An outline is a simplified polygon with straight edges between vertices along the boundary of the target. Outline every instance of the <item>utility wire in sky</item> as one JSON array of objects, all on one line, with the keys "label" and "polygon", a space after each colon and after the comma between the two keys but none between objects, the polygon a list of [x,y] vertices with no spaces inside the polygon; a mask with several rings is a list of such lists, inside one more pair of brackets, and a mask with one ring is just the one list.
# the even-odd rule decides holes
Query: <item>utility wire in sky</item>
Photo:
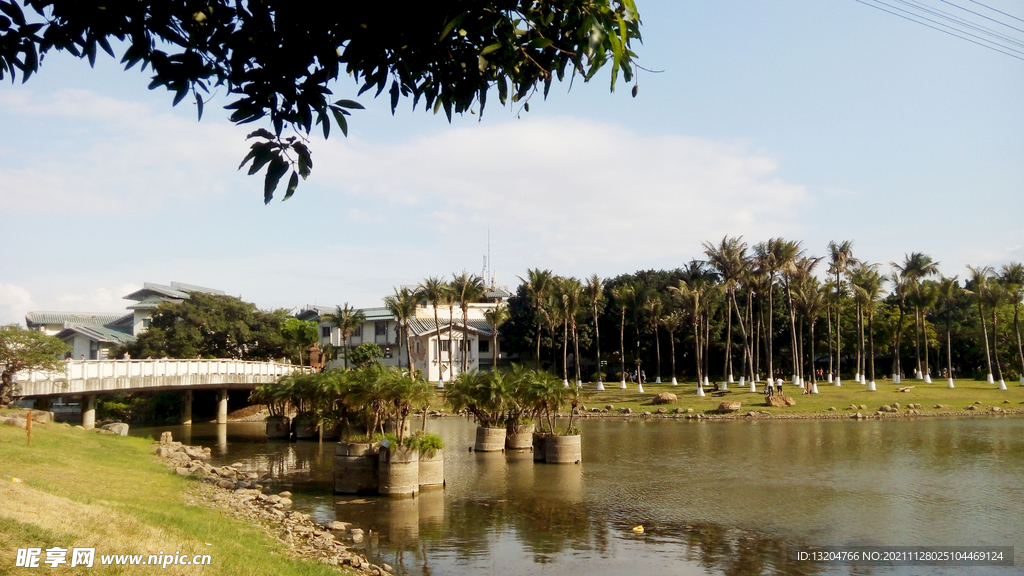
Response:
[{"label": "utility wire in sky", "polygon": [[[1024,61],[1024,52],[1017,47],[1024,47],[1024,42],[944,11],[929,7],[912,0],[894,0],[919,11],[915,12],[886,3],[882,0],[854,0],[862,4],[975,44],[1020,60]],[[923,15],[929,14],[953,23],[947,24]],[[977,31],[990,37],[979,36],[967,30]],[[959,8],[961,7],[946,0],[941,1]],[[996,20],[996,22],[1017,29],[1011,26]],[[1016,19],[1016,17],[1006,14],[1010,17]]]}]

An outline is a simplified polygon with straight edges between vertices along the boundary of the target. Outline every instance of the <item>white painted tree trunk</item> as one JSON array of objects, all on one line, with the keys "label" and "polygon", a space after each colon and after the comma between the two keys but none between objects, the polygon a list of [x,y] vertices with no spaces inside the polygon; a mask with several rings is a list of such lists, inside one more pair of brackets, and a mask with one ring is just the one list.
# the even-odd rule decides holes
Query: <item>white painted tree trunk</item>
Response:
[{"label": "white painted tree trunk", "polygon": [[1000,379],[998,389],[1001,390],[1007,390],[1007,387],[1004,380],[1002,379]]},{"label": "white painted tree trunk", "polygon": [[437,386],[437,388],[442,389],[445,387],[445,383],[442,375],[439,379]]},{"label": "white painted tree trunk", "polygon": [[576,386],[577,390],[581,389],[582,387],[582,382],[581,380],[577,380],[576,382]]},{"label": "white painted tree trunk", "polygon": [[638,383],[638,392],[642,394],[644,391],[642,384]]},{"label": "white painted tree trunk", "polygon": [[733,383],[735,382],[734,378],[732,374],[729,374],[727,381],[727,383]]},{"label": "white painted tree trunk", "polygon": [[672,386],[678,386],[678,382],[676,377],[673,377],[672,380]]},{"label": "white painted tree trunk", "polygon": [[603,382],[599,381],[597,384],[597,390],[600,391],[604,391],[605,389]]},{"label": "white painted tree trunk", "polygon": [[703,386],[699,385],[698,385],[696,394],[700,397],[704,397],[705,393],[703,389]]},{"label": "white painted tree trunk", "polygon": [[836,375],[834,379],[834,385],[837,386],[842,386],[841,379],[842,378],[838,375]]},{"label": "white painted tree trunk", "polygon": [[992,374],[990,373],[988,374],[987,375],[987,383],[992,384],[994,383],[994,379]]},{"label": "white painted tree trunk", "polygon": [[812,383],[811,393],[814,394],[818,394],[819,392],[817,387],[817,383],[815,382],[816,383]]},{"label": "white painted tree trunk", "polygon": [[657,377],[656,378],[655,383],[662,383],[660,376],[659,376]]},{"label": "white painted tree trunk", "polygon": [[854,380],[859,383],[862,383],[861,373],[855,373],[855,375]]},{"label": "white painted tree trunk", "polygon": [[952,377],[949,377],[947,383],[947,387],[950,388],[950,389],[955,388],[954,381]]},{"label": "white painted tree trunk", "polygon": [[875,380],[874,382],[873,380],[869,382],[867,386],[868,386],[867,390],[870,391],[876,391],[876,387]]},{"label": "white painted tree trunk", "polygon": [[932,378],[931,380],[930,374],[925,374],[924,377],[924,382],[929,384],[932,383]]},{"label": "white painted tree trunk", "polygon": [[620,389],[627,389],[627,385],[625,379],[622,379],[620,383]]},{"label": "white painted tree trunk", "polygon": [[703,387],[707,387],[709,384],[709,380],[707,376],[704,376],[703,381]]},{"label": "white painted tree trunk", "polygon": [[563,386],[567,388],[569,387],[569,383],[567,379],[563,379]]},{"label": "white painted tree trunk", "polygon": [[724,382],[724,381],[721,383],[720,390],[725,391],[729,390],[728,389],[728,382]]}]

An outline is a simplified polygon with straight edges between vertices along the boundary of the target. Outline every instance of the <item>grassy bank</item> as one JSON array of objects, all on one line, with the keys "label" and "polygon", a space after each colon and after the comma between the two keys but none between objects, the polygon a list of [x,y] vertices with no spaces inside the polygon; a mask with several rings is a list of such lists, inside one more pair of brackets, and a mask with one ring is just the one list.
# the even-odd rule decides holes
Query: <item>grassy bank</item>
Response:
[{"label": "grassy bank", "polygon": [[[0,424],[0,574],[33,573],[43,569],[46,573],[135,574],[196,574],[234,576],[260,574],[302,575],[339,574],[339,570],[316,563],[286,557],[281,543],[267,535],[261,528],[234,520],[220,512],[202,505],[191,492],[199,488],[197,481],[175,475],[168,467],[157,463],[153,455],[154,443],[148,439],[101,435],[57,424],[33,425],[31,448],[26,445],[26,430]],[[211,555],[209,566],[170,566],[162,570],[153,566],[100,566],[101,554],[158,554],[162,551],[168,554]],[[52,569],[41,562],[46,559],[45,548],[95,547],[96,557],[93,569],[70,568],[71,552],[67,556],[68,564]],[[40,569],[15,568],[17,548],[43,547]]]},{"label": "grassy bank", "polygon": [[[818,383],[819,394],[804,395],[801,388],[786,383],[782,394],[794,397],[797,406],[785,407],[767,407],[762,392],[764,384],[759,382],[756,392],[749,392],[749,385],[730,384],[728,392],[714,392],[711,388],[705,389],[706,397],[698,397],[696,382],[688,382],[673,387],[670,382],[658,384],[650,383],[644,384],[644,393],[638,393],[637,383],[627,383],[628,389],[619,389],[619,382],[605,382],[606,391],[597,391],[595,383],[584,383],[580,395],[581,403],[589,409],[613,405],[616,411],[622,408],[630,408],[634,414],[646,411],[655,412],[660,406],[670,410],[692,408],[695,413],[714,413],[722,401],[739,401],[742,405],[740,413],[744,414],[749,410],[765,411],[773,415],[790,415],[807,416],[831,414],[832,407],[841,412],[854,413],[848,408],[851,404],[868,408],[856,410],[866,415],[874,414],[881,405],[898,403],[902,406],[913,403],[922,405],[921,414],[958,412],[965,411],[970,404],[978,410],[987,410],[991,405],[1007,410],[1024,410],[1024,388],[1016,382],[1008,383],[1005,391],[998,390],[996,385],[974,380],[956,380],[954,389],[949,389],[945,380],[936,379],[931,385],[919,381],[905,380],[898,386],[887,380],[876,381],[877,391],[869,392],[866,387],[847,380],[841,387]],[[661,406],[653,405],[652,400],[660,392],[672,392],[679,400],[675,403]],[[445,407],[442,392],[432,404],[435,407]],[[899,392],[900,387],[911,387],[907,392]]]}]

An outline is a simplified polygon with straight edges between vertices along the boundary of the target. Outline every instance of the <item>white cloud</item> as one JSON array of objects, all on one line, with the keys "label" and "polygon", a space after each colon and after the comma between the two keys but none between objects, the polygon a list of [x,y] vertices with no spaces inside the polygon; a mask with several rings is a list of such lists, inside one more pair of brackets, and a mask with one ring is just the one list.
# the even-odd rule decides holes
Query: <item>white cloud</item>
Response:
[{"label": "white cloud", "polygon": [[133,284],[122,284],[113,288],[103,287],[85,293],[59,292],[54,299],[58,310],[65,311],[127,313],[126,307],[132,302],[124,300],[123,297],[141,288],[141,285]]},{"label": "white cloud", "polygon": [[52,130],[39,149],[7,147],[0,152],[0,210],[12,213],[134,214],[150,212],[176,200],[225,195],[227,188],[227,179],[244,153],[244,129],[209,121],[201,123],[169,113],[157,113],[148,105],[123,101],[82,90],[64,90],[48,95],[37,96],[27,90],[17,90],[0,95],[0,108],[7,114]]},{"label": "white cloud", "polygon": [[32,310],[35,306],[29,291],[19,286],[11,284],[0,284],[0,325],[4,325],[13,323],[18,324],[24,324],[25,315],[28,311]]},{"label": "white cloud", "polygon": [[419,226],[443,235],[463,236],[467,225],[479,228],[489,225],[497,234],[514,239],[528,265],[563,265],[613,262],[627,267],[637,262],[670,259],[693,253],[703,241],[735,233],[758,239],[798,229],[799,212],[811,202],[803,187],[781,181],[775,174],[778,168],[776,160],[747,146],[675,135],[654,136],[639,134],[618,126],[568,118],[529,120],[456,129],[397,145],[374,145],[356,140],[328,143],[333,163],[319,166],[317,177],[344,182],[345,191],[358,196],[383,198],[395,208],[410,207]]}]

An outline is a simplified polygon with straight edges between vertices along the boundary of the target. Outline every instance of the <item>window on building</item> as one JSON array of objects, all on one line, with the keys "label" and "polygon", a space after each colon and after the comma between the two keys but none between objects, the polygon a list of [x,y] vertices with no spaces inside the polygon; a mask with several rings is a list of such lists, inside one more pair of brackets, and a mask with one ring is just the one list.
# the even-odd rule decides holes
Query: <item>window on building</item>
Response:
[{"label": "window on building", "polygon": [[149,318],[145,318],[142,323],[144,329],[148,329],[151,325],[152,320]]},{"label": "window on building", "polygon": [[387,331],[388,323],[385,321],[379,321],[375,323],[375,336],[387,336]]},{"label": "window on building", "polygon": [[450,340],[441,340],[440,343],[440,348],[441,352],[448,352],[450,347]]},{"label": "window on building", "polygon": [[489,348],[490,341],[488,340],[480,340],[479,343],[479,352],[482,353],[486,353],[490,351]]},{"label": "window on building", "polygon": [[352,333],[352,337],[362,337],[362,327],[361,325],[356,327]]},{"label": "window on building", "polygon": [[383,357],[387,359],[393,358],[392,357],[392,348],[390,347],[385,347],[383,351]]},{"label": "window on building", "polygon": [[321,327],[321,330],[322,338],[329,338],[331,335],[332,328],[329,326],[323,326],[325,327]]}]

